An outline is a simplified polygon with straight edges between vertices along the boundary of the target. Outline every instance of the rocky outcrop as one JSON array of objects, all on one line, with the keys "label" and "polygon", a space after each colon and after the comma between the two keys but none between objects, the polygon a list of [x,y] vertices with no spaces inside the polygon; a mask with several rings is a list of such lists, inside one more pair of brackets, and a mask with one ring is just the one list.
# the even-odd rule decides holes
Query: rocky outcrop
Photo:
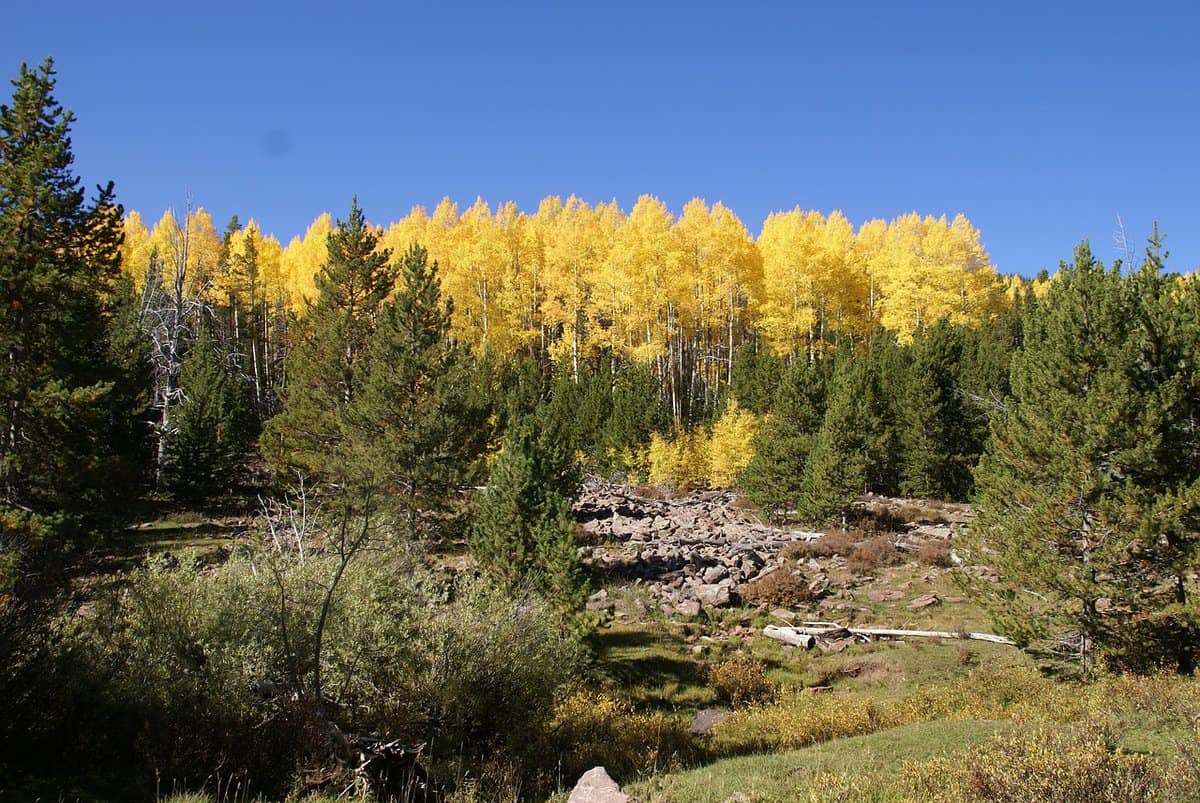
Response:
[{"label": "rocky outcrop", "polygon": [[[662,499],[639,496],[626,486],[591,484],[585,486],[574,506],[574,516],[584,530],[601,543],[587,550],[586,558],[615,578],[647,586],[660,597],[663,612],[692,616],[738,602],[738,587],[768,574],[781,566],[778,551],[791,542],[817,539],[821,533],[781,529],[763,525],[735,507],[736,495],[722,491],[698,491],[683,499]],[[596,608],[605,603],[595,599]]]}]

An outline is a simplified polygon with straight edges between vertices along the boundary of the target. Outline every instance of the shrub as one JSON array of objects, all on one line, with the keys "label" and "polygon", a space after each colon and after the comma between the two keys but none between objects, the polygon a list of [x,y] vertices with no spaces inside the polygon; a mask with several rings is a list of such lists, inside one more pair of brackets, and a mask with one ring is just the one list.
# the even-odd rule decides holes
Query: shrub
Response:
[{"label": "shrub", "polygon": [[[217,774],[249,781],[253,791],[277,796],[295,784],[299,768],[329,767],[340,733],[364,733],[429,745],[428,755],[473,766],[484,756],[510,757],[522,767],[529,734],[538,734],[550,718],[554,697],[579,666],[579,648],[551,607],[534,596],[513,595],[486,581],[466,579],[447,587],[435,584],[431,577],[380,552],[363,552],[348,566],[331,606],[321,652],[322,701],[312,698],[314,627],[335,559],[315,551],[303,558],[263,551],[235,557],[210,571],[189,563],[173,568],[158,564],[134,576],[120,608],[117,630],[109,645],[115,692],[143,726],[139,740],[148,769],[195,788]],[[435,765],[437,778],[455,773]]]},{"label": "shrub", "polygon": [[946,568],[952,566],[951,555],[951,550],[949,541],[938,539],[921,542],[916,552],[917,560],[926,565],[935,567]]},{"label": "shrub", "polygon": [[717,664],[711,667],[708,674],[708,685],[716,691],[720,699],[736,706],[768,700],[775,695],[775,686],[767,677],[765,664],[748,654],[742,653],[729,660]]},{"label": "shrub", "polygon": [[1074,803],[1163,800],[1164,775],[1152,757],[1126,753],[1114,748],[1110,740],[1095,729],[1052,730],[1041,728],[1034,731],[1000,735],[990,742],[959,753],[913,766],[905,772],[914,792],[923,799],[995,801],[999,802],[1050,801]]},{"label": "shrub", "polygon": [[869,573],[881,567],[899,565],[905,561],[903,553],[896,546],[892,536],[880,535],[872,538],[855,547],[847,558],[847,568],[854,573]]},{"label": "shrub", "polygon": [[781,568],[739,587],[738,592],[743,601],[750,605],[764,604],[779,607],[786,607],[813,601],[814,595],[807,581],[797,573]]},{"label": "shrub", "polygon": [[863,538],[863,534],[855,531],[835,531],[824,535],[820,538],[812,541],[795,542],[787,545],[780,552],[781,557],[788,559],[794,559],[827,558],[835,556],[847,557]]},{"label": "shrub", "polygon": [[572,782],[593,766],[603,766],[622,783],[635,776],[683,768],[694,764],[704,757],[704,750],[682,721],[661,713],[635,713],[624,703],[602,694],[588,691],[577,691],[564,699],[557,705],[549,732],[552,736],[546,754],[560,757],[561,781]]},{"label": "shrub", "polygon": [[810,694],[794,690],[776,704],[736,712],[714,728],[710,746],[719,755],[733,755],[798,748],[842,737],[870,733],[903,722],[875,701],[863,697],[828,694]]}]

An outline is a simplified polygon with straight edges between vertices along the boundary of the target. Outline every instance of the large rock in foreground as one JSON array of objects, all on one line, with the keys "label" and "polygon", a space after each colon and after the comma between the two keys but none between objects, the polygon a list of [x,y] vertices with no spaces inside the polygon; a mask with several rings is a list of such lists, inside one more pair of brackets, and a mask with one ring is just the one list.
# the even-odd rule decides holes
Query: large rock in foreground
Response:
[{"label": "large rock in foreground", "polygon": [[608,775],[604,767],[598,766],[585,773],[579,780],[568,798],[568,803],[627,803],[630,799],[621,789],[619,785]]}]

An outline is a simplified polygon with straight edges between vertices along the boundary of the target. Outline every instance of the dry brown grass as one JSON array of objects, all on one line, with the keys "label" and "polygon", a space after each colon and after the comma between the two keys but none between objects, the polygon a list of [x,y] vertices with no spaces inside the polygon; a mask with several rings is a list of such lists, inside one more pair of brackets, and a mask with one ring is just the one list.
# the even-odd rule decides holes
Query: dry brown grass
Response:
[{"label": "dry brown grass", "polygon": [[817,540],[789,544],[781,550],[780,555],[783,559],[802,560],[813,558],[827,558],[835,556],[847,557],[852,552],[856,545],[866,537],[862,532],[854,530],[829,532]]},{"label": "dry brown grass", "polygon": [[918,561],[929,566],[945,568],[952,566],[949,541],[941,540],[929,540],[921,543],[915,553]]},{"label": "dry brown grass", "polygon": [[882,535],[871,538],[855,547],[847,558],[847,569],[857,574],[869,573],[881,567],[899,565],[905,561],[905,555],[897,548],[893,536]]}]

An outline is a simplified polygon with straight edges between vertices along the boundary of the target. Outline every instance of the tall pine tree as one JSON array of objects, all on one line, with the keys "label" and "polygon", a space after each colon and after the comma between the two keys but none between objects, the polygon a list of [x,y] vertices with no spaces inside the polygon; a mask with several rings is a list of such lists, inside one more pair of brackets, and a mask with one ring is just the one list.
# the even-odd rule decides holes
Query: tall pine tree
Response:
[{"label": "tall pine tree", "polygon": [[427,514],[448,509],[457,488],[472,478],[474,466],[484,446],[486,408],[472,400],[469,390],[471,367],[467,351],[450,337],[452,304],[443,301],[436,263],[430,265],[426,249],[414,244],[400,263],[400,282],[394,299],[381,306],[376,329],[368,340],[356,373],[356,388],[347,411],[347,437],[343,458],[346,463],[361,463],[373,480],[388,491],[395,511],[411,536],[426,530],[433,521]]},{"label": "tall pine tree", "polygon": [[378,249],[378,237],[368,226],[355,198],[347,221],[340,221],[327,240],[327,260],[314,278],[319,294],[306,313],[303,333],[287,358],[282,412],[268,422],[260,442],[265,456],[277,470],[304,474],[315,480],[334,477],[345,467],[339,450],[345,439],[346,413],[361,382],[359,364],[386,298],[393,292],[398,273],[387,249]]},{"label": "tall pine tree", "polygon": [[116,513],[129,506],[114,505],[115,497],[130,492],[122,480],[136,477],[135,455],[119,437],[133,433],[130,423],[140,399],[135,383],[141,366],[136,359],[122,359],[109,344],[122,321],[122,287],[117,284],[122,210],[115,202],[111,182],[89,203],[74,174],[69,130],[74,116],[54,99],[55,73],[49,59],[38,69],[20,68],[11,105],[0,105],[0,355],[0,509],[1,549],[24,550],[41,539],[69,539],[80,534],[101,512]]},{"label": "tall pine tree", "polygon": [[1132,280],[1096,262],[1085,244],[1076,251],[1074,265],[1063,266],[1045,297],[1026,317],[1024,345],[1012,360],[1012,391],[1002,416],[994,417],[991,440],[977,473],[979,516],[962,551],[967,559],[995,566],[998,583],[972,582],[971,589],[989,607],[1002,630],[1035,651],[1065,652],[1089,669],[1100,653],[1118,665],[1140,669],[1166,662],[1186,671],[1195,667],[1197,609],[1188,578],[1196,571],[1200,500],[1194,461],[1197,443],[1189,393],[1195,343],[1178,340],[1188,316],[1180,314],[1178,287],[1166,282],[1153,256]]},{"label": "tall pine tree", "polygon": [[802,480],[823,421],[828,370],[826,362],[808,363],[798,361],[789,368],[777,390],[768,416],[755,438],[754,454],[741,479],[741,488],[774,520],[779,521],[796,508],[802,492]]}]

